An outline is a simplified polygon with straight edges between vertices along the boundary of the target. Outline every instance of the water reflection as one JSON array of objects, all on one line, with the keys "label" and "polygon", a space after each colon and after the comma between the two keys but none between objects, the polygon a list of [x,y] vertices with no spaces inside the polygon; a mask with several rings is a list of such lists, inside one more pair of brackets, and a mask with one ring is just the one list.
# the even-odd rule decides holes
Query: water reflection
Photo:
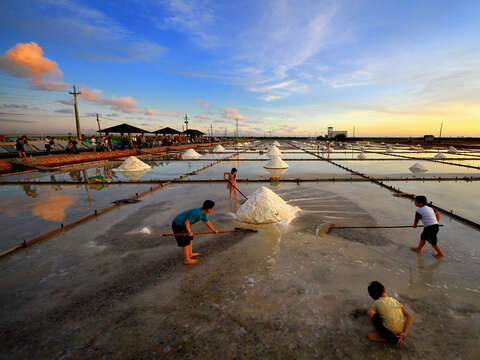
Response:
[{"label": "water reflection", "polygon": [[443,261],[435,261],[432,265],[425,267],[425,262],[424,258],[422,254],[417,254],[417,279],[415,280],[414,272],[412,268],[409,269],[409,289],[414,291],[417,290],[423,290],[426,286],[431,285],[434,283],[433,275],[438,267],[443,264]]},{"label": "water reflection", "polygon": [[271,177],[279,177],[283,175],[288,169],[289,168],[277,169],[270,169],[266,168]]},{"label": "water reflection", "polygon": [[48,221],[53,221],[60,222],[65,218],[67,209],[75,204],[78,198],[78,194],[64,194],[57,192],[49,190],[48,193],[40,195],[38,199],[32,203],[31,208],[31,212],[35,215],[44,219]]},{"label": "water reflection", "polygon": [[33,198],[35,198],[39,195],[38,194],[35,188],[32,188],[31,185],[27,184],[23,184],[22,187],[27,196],[29,196]]}]

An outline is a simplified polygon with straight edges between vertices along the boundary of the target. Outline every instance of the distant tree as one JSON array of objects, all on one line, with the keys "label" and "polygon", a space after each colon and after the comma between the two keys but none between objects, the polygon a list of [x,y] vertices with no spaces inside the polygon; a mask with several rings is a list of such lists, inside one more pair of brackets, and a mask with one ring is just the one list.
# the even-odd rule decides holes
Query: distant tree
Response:
[{"label": "distant tree", "polygon": [[335,136],[335,140],[338,141],[345,141],[347,140],[347,136],[343,134],[339,134]]},{"label": "distant tree", "polygon": [[320,135],[320,136],[317,137],[316,140],[323,140],[324,138],[324,137]]}]

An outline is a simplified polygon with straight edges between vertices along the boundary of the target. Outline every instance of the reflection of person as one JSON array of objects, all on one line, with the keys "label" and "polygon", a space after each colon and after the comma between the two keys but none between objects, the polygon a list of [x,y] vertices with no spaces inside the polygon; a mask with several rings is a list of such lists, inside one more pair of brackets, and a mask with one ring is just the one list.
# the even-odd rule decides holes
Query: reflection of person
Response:
[{"label": "reflection of person", "polygon": [[96,152],[96,140],[95,136],[92,136],[90,140],[94,153]]},{"label": "reflection of person", "polygon": [[27,195],[33,198],[36,198],[38,196],[37,192],[35,188],[31,188],[31,185],[27,184],[22,184],[22,187],[24,191],[26,194]]},{"label": "reflection of person", "polygon": [[46,152],[46,154],[50,154],[51,152],[50,137],[48,136],[44,138],[44,145]]},{"label": "reflection of person", "polygon": [[198,256],[200,253],[192,253],[192,246],[193,234],[190,227],[202,219],[212,232],[218,233],[209,220],[208,221],[207,213],[212,213],[214,209],[215,203],[211,200],[206,200],[203,204],[202,208],[195,208],[182,212],[175,217],[172,223],[172,229],[175,234],[187,234],[185,235],[177,235],[175,236],[178,246],[182,248],[182,252],[184,257],[184,264],[193,264],[199,261],[191,258]]},{"label": "reflection of person", "polygon": [[439,226],[438,221],[440,220],[440,216],[438,212],[434,210],[430,207],[426,205],[427,201],[426,197],[422,195],[415,197],[415,204],[418,208],[416,212],[413,227],[416,228],[419,220],[421,220],[424,225],[424,229],[421,235],[419,243],[417,247],[411,247],[411,250],[420,254],[427,240],[438,253],[433,255],[433,256],[438,259],[445,257],[445,255],[437,243],[437,235],[439,231]]},{"label": "reflection of person", "polygon": [[373,308],[369,309],[367,314],[376,332],[366,334],[369,340],[377,342],[387,342],[395,344],[402,345],[404,340],[408,336],[412,323],[413,317],[404,306],[395,299],[389,296],[383,285],[377,281],[372,281],[368,287],[369,295],[374,299]]},{"label": "reflection of person", "polygon": [[237,170],[236,168],[232,168],[230,172],[231,173],[225,172],[224,174],[224,178],[227,182],[227,189],[229,190],[230,200],[232,200],[232,191],[235,195],[235,200],[237,200],[236,180],[237,176]]},{"label": "reflection of person", "polygon": [[17,148],[19,158],[26,158],[27,156],[24,147],[24,139],[22,136],[21,138],[17,138],[16,143],[16,150]]},{"label": "reflection of person", "polygon": [[417,280],[415,282],[413,270],[410,267],[409,272],[409,287],[411,290],[420,289],[424,289],[426,284],[433,284],[434,282],[433,275],[435,271],[442,263],[441,261],[436,262],[426,268],[425,266],[423,257],[419,254],[417,254],[418,256],[417,272],[418,274]]}]

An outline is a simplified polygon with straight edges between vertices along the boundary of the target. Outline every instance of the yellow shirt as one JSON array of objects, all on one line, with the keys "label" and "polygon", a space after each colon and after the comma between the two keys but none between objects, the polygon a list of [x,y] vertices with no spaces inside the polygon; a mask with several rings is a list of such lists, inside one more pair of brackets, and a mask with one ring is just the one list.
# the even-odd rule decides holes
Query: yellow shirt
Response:
[{"label": "yellow shirt", "polygon": [[396,299],[387,296],[383,296],[376,300],[373,305],[376,312],[379,314],[383,321],[384,326],[388,329],[394,333],[401,332],[403,331],[405,323],[405,317],[402,310],[402,306]]}]

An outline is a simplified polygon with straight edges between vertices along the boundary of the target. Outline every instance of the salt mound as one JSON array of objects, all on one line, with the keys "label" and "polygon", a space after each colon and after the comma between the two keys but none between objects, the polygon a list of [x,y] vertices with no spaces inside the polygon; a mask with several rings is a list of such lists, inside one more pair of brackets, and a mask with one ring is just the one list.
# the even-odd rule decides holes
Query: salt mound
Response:
[{"label": "salt mound", "polygon": [[415,164],[409,168],[410,171],[414,173],[423,172],[425,172],[429,170],[422,165],[423,164],[417,163]]},{"label": "salt mound", "polygon": [[271,190],[264,186],[262,186],[253,193],[243,205],[241,205],[236,214],[237,219],[243,222],[255,224],[262,224],[277,223],[287,218],[297,211],[299,210],[299,208],[291,206],[284,201],[281,197]]},{"label": "salt mound", "polygon": [[448,152],[452,154],[456,154],[457,153],[457,149],[455,147],[451,146],[450,146],[448,150]]},{"label": "salt mound", "polygon": [[410,150],[414,150],[417,149],[413,146],[410,146],[409,148]]},{"label": "salt mound", "polygon": [[357,158],[362,160],[367,158],[367,157],[363,152],[359,154]]},{"label": "salt mound", "polygon": [[392,147],[388,146],[386,150],[387,153],[392,153],[393,152]]},{"label": "salt mound", "polygon": [[278,146],[280,146],[280,143],[279,142],[275,140],[273,143],[273,145]]},{"label": "salt mound", "polygon": [[194,150],[192,149],[188,149],[182,153],[182,158],[185,159],[195,159],[201,156],[201,155]]},{"label": "salt mound", "polygon": [[278,157],[282,155],[282,153],[276,146],[272,146],[269,150],[266,155],[269,157]]},{"label": "salt mound", "polygon": [[446,155],[444,153],[440,153],[440,152],[436,154],[435,157],[437,159],[442,159],[446,158]]},{"label": "salt mound", "polygon": [[213,150],[213,152],[224,152],[225,150],[225,148],[220,144],[216,146]]},{"label": "salt mound", "polygon": [[125,160],[120,166],[112,170],[117,171],[140,171],[144,170],[151,169],[151,166],[138,159],[138,158],[134,156],[131,156]]},{"label": "salt mound", "polygon": [[289,167],[287,163],[280,158],[281,157],[275,156],[277,157],[273,157],[264,167],[268,169],[282,169],[287,168]]}]

